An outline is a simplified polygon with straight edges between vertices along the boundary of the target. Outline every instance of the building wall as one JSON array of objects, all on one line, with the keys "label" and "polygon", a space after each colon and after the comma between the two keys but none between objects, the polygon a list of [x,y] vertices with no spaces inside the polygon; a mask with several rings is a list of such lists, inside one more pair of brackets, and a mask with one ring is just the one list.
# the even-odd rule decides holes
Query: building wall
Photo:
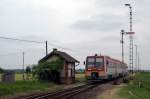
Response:
[{"label": "building wall", "polygon": [[60,77],[62,77],[62,78],[66,77],[66,62],[64,62],[63,69],[61,70]]},{"label": "building wall", "polygon": [[75,63],[69,63],[68,66],[68,77],[75,77]]},{"label": "building wall", "polygon": [[[69,63],[65,61],[64,64],[63,69],[61,71],[60,75],[60,79],[61,83],[65,84],[69,84],[74,82],[75,80],[75,63]],[[50,57],[47,61],[48,62],[57,61],[55,60],[60,59],[60,57],[56,55],[54,55]]]},{"label": "building wall", "polygon": [[75,82],[75,77],[70,77],[68,78],[64,77],[60,79],[61,83],[66,84],[70,84]]},{"label": "building wall", "polygon": [[75,82],[75,63],[71,63],[65,62],[64,67],[61,73],[61,83],[66,84],[70,84],[74,82]]}]

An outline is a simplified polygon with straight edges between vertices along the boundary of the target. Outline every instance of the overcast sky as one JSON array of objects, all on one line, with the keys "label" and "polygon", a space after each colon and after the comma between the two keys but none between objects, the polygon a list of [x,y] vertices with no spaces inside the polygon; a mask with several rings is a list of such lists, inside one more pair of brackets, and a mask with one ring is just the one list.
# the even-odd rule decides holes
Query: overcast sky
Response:
[{"label": "overcast sky", "polygon": [[[109,56],[117,59],[121,59],[120,30],[123,29],[126,31],[129,31],[129,8],[124,6],[125,3],[131,3],[133,8],[133,31],[135,31],[134,39],[134,43],[138,45],[139,50],[140,54],[140,61],[142,68],[146,69],[150,69],[149,53],[150,49],[149,43],[150,39],[149,27],[150,19],[149,21],[150,14],[148,11],[150,8],[149,3],[150,5],[150,0],[0,0],[0,36],[22,39],[31,40],[42,42],[48,40],[48,46],[49,52],[53,50],[51,49],[57,46],[59,51],[65,51],[70,54],[81,62],[81,67],[83,67],[83,62],[88,55],[94,55],[95,53]],[[45,56],[45,47],[44,43],[38,43],[40,44],[32,43],[20,42],[16,41],[0,39],[0,46],[1,44],[0,53],[0,67],[9,69],[18,68],[22,68],[22,52],[25,51],[25,65],[33,64],[37,63],[39,59]],[[125,37],[125,60],[128,64],[129,48],[129,38],[127,34]]]}]

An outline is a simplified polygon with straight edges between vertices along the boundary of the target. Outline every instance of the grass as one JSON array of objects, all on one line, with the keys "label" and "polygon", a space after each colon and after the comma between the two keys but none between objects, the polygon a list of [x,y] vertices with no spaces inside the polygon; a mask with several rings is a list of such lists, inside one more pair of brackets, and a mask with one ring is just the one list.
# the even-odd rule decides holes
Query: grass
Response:
[{"label": "grass", "polygon": [[85,76],[85,74],[83,73],[79,73],[75,75],[76,79],[76,82],[85,82],[86,81]]},{"label": "grass", "polygon": [[[19,73],[15,73],[15,81],[22,81],[23,79],[23,74]],[[29,80],[33,80],[32,74],[29,75]],[[1,83],[2,74],[0,74],[0,81]],[[28,77],[26,76],[28,75],[24,74],[25,75],[25,79]]]},{"label": "grass", "polygon": [[46,82],[32,81],[15,81],[17,82],[9,83],[2,83],[1,81],[0,86],[0,96],[5,95],[13,95],[18,93],[19,92],[29,92],[35,90],[39,90],[43,91],[45,90],[49,90],[53,91],[53,90],[61,88],[62,87],[55,84]]},{"label": "grass", "polygon": [[0,74],[0,81],[1,83],[2,75],[2,74]]},{"label": "grass", "polygon": [[[143,73],[138,73],[135,75],[135,79],[128,84],[128,85],[123,87],[118,93],[119,96],[122,97],[129,99],[150,99],[150,85],[149,87],[150,81],[150,73],[146,73],[142,72]],[[139,81],[141,82],[140,87],[139,85]]]},{"label": "grass", "polygon": [[[23,78],[23,74],[19,73],[15,73],[15,81],[21,81]],[[32,74],[29,74],[29,80],[33,80]],[[27,76],[24,72],[24,76],[26,80]]]},{"label": "grass", "polygon": [[[0,96],[7,95],[13,95],[19,93],[23,93],[21,92],[25,93],[38,90],[44,91],[45,90],[54,91],[52,90],[62,89],[63,87],[62,85],[58,85],[53,83],[44,82],[40,82],[33,79],[32,76],[33,75],[30,75],[29,80],[27,80],[23,81],[22,78],[22,74],[17,74],[19,73],[15,74],[15,82],[10,83],[6,83],[0,81]],[[0,79],[1,79],[1,75],[0,73]],[[26,75],[25,73],[25,77],[26,79]]]},{"label": "grass", "polygon": [[[20,74],[16,73],[15,76],[15,82],[11,83],[4,83],[0,81],[0,96],[9,95],[14,95],[20,93],[27,93],[38,90],[45,91],[43,90],[55,91],[53,90],[63,89],[64,86],[63,85],[59,85],[52,83],[45,82],[41,82],[37,81],[32,78],[32,76],[31,74],[29,78],[31,79],[23,81],[22,78],[22,74]],[[76,76],[76,82],[83,82],[85,81],[85,77],[84,73],[82,73],[74,75]],[[1,78],[1,73],[0,75],[0,80]],[[26,79],[26,74],[25,77]]]}]

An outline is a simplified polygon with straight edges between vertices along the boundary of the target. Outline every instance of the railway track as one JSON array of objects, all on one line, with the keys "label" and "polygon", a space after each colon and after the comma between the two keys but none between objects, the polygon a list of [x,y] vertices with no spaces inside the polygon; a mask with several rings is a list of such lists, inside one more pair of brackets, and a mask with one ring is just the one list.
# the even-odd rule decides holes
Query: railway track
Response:
[{"label": "railway track", "polygon": [[99,84],[87,84],[80,86],[68,89],[62,90],[63,91],[58,91],[50,93],[41,93],[33,95],[21,97],[15,98],[16,99],[68,99],[75,95],[80,93],[81,92],[87,91],[87,90],[95,87]]},{"label": "railway track", "polygon": [[111,83],[114,81],[101,81],[103,82],[95,83],[88,83],[84,85],[79,86],[72,88],[62,90],[54,92],[48,93],[49,92],[45,93],[40,93],[32,95],[24,96],[16,98],[10,98],[13,99],[72,99],[70,98],[82,92],[84,92],[88,91],[88,90],[98,86],[99,85],[109,83],[113,84]]}]

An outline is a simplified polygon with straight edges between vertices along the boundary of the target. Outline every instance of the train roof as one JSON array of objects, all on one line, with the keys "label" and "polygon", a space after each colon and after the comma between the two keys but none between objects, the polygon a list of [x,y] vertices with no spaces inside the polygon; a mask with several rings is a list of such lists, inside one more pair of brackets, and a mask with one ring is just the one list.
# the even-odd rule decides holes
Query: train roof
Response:
[{"label": "train roof", "polygon": [[[112,58],[109,56],[105,55],[101,55],[97,56],[99,55],[95,55],[93,56],[87,56],[87,58],[88,58],[92,57],[90,58],[95,57],[105,57],[112,60],[116,62],[122,63],[123,62],[117,59]],[[124,63],[122,64],[126,64],[126,65],[128,64]]]}]

